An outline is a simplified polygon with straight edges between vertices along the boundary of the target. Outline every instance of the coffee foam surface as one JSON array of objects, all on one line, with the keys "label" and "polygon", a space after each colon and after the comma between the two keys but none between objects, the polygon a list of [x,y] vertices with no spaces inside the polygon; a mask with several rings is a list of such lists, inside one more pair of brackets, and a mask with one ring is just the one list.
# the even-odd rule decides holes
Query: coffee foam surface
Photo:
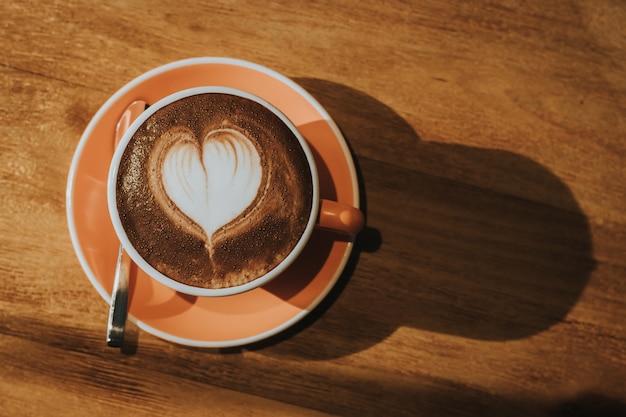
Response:
[{"label": "coffee foam surface", "polygon": [[312,181],[307,159],[296,138],[278,117],[256,102],[228,95],[208,94],[185,99],[160,109],[139,128],[124,152],[118,176],[118,209],[129,240],[144,259],[162,273],[188,285],[212,288],[219,288],[242,284],[268,272],[281,262],[294,247],[307,224],[312,202]]}]

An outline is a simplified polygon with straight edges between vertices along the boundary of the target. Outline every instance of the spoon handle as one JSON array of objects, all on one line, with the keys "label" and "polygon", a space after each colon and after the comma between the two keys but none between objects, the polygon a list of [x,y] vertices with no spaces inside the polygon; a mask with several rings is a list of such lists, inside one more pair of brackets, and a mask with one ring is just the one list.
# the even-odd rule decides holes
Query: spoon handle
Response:
[{"label": "spoon handle", "polygon": [[130,258],[120,245],[113,285],[112,296],[107,329],[107,345],[113,347],[121,347],[123,342],[128,308],[128,278],[130,270]]}]

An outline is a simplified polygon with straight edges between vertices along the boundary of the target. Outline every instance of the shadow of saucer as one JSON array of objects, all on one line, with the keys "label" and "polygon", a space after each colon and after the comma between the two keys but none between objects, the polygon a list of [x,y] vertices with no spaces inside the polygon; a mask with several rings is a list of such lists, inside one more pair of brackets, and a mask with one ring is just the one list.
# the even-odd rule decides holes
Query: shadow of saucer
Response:
[{"label": "shadow of saucer", "polygon": [[[526,157],[506,151],[423,141],[408,123],[391,108],[370,96],[345,86],[318,79],[295,79],[327,109],[359,156],[357,160],[368,227],[358,236],[352,258],[336,288],[312,315],[285,333],[252,348],[274,346],[268,353],[304,359],[323,359],[348,355],[378,344],[402,326],[482,340],[508,340],[525,338],[545,330],[562,320],[578,300],[595,266],[588,222],[568,187],[546,167]],[[312,351],[301,348],[314,342],[325,348]]]},{"label": "shadow of saucer", "polygon": [[582,394],[575,398],[563,402],[555,406],[551,406],[551,416],[556,417],[590,417],[594,416],[611,417],[626,417],[626,405],[617,399],[605,396],[606,395],[591,392]]}]

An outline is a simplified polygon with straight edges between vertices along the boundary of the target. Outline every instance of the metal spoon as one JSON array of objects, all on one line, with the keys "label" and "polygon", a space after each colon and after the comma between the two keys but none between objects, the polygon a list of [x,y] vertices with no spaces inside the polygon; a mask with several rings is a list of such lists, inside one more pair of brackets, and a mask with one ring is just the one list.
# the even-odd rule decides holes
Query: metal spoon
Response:
[{"label": "metal spoon", "polygon": [[[107,329],[107,345],[113,347],[121,347],[123,343],[128,309],[128,284],[131,261],[128,255],[120,245],[114,278]],[[146,102],[138,100],[129,105],[120,118],[116,127],[116,132],[114,144],[115,148],[132,122],[144,111],[147,106]]]}]

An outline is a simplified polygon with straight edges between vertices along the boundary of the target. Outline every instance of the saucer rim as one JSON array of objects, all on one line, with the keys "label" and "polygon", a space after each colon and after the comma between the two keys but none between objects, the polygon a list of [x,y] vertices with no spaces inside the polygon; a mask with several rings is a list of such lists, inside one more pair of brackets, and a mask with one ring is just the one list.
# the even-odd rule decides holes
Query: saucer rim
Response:
[{"label": "saucer rim", "polygon": [[[223,57],[195,57],[172,62],[150,70],[133,79],[118,90],[101,106],[92,118],[82,134],[73,156],[69,171],[66,192],[66,213],[72,245],[83,270],[96,290],[106,302],[110,304],[111,296],[94,274],[83,253],[74,219],[73,191],[79,163],[86,145],[93,133],[94,128],[106,112],[129,91],[141,83],[157,75],[182,66],[205,65],[230,65],[239,66],[271,76],[305,99],[318,113],[331,130],[345,157],[345,161],[351,178],[353,205],[360,209],[359,183],[352,153],[343,135],[333,119],[322,105],[307,91],[291,79],[265,66],[240,59]],[[347,243],[340,262],[327,284],[308,305],[279,325],[251,336],[242,338],[216,341],[183,338],[163,331],[140,320],[130,313],[128,319],[143,330],[164,340],[183,345],[194,347],[217,348],[240,347],[264,340],[281,333],[294,325],[312,312],[327,296],[334,287],[342,274],[353,251],[354,236]]]}]

